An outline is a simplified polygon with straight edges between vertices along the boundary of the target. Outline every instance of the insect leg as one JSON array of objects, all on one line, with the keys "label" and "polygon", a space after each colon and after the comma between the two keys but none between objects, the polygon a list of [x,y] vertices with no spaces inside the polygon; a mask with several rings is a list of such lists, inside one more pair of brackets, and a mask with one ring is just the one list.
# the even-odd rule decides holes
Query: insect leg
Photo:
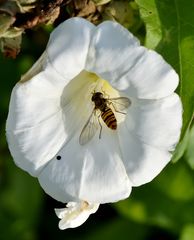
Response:
[{"label": "insect leg", "polygon": [[100,128],[99,139],[101,139],[102,127],[102,126],[99,119],[101,115],[101,113],[98,117],[98,122],[100,126]]}]

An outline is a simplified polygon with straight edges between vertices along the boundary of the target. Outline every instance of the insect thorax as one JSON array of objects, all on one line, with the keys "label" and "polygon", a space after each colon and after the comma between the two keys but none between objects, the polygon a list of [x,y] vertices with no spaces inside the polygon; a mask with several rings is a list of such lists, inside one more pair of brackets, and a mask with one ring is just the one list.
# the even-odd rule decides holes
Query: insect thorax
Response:
[{"label": "insect thorax", "polygon": [[107,100],[104,98],[102,93],[101,92],[97,92],[95,93],[94,93],[91,100],[93,101],[95,105],[95,109],[98,109],[102,111],[106,111],[105,110],[107,107]]}]

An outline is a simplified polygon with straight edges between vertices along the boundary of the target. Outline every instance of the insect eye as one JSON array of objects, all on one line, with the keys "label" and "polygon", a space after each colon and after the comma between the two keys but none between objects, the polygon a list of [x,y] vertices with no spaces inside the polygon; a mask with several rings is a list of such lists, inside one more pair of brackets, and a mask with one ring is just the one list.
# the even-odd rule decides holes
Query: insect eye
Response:
[{"label": "insect eye", "polygon": [[57,160],[61,160],[61,156],[59,154],[56,158]]}]

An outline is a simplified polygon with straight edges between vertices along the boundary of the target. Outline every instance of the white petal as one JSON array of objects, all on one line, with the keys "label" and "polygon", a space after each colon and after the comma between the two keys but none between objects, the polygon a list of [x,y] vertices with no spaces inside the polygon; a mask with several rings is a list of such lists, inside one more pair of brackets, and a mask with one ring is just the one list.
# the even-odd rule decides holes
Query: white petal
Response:
[{"label": "white petal", "polygon": [[[99,25],[95,30],[92,37],[88,54],[86,65],[86,69],[89,71],[94,72],[99,75],[104,79],[109,80],[112,85],[114,86],[120,77],[127,71],[132,67],[145,51],[143,47],[139,47],[139,42],[128,30],[124,28],[116,22],[106,21]],[[140,51],[136,51],[137,48]]]},{"label": "white petal", "polygon": [[93,34],[88,54],[88,58],[86,64],[86,69],[89,71],[94,72],[103,78],[109,81],[112,86],[119,90],[124,91],[132,97],[150,99],[161,98],[170,95],[176,88],[178,84],[178,76],[169,64],[167,64],[161,56],[155,52],[139,45],[138,40],[129,32],[119,24],[111,22],[104,22],[98,26]]},{"label": "white petal", "polygon": [[[142,56],[127,73],[122,76],[119,80],[118,86],[120,90],[125,90],[127,94],[128,94],[132,97],[147,99],[157,99],[165,97],[173,93],[178,85],[179,79],[178,75],[171,66],[167,63],[165,61],[159,54],[151,50],[146,50]],[[121,89],[121,87],[126,85],[125,82],[129,82],[129,87],[124,89],[124,88]],[[136,50],[139,51],[139,49]]]},{"label": "white petal", "polygon": [[13,89],[11,98],[10,105],[8,120],[8,124],[10,128],[16,130],[20,130],[33,127],[37,124],[39,124],[45,120],[50,117],[61,109],[60,104],[60,96],[63,90],[63,85],[62,78],[51,68],[46,68],[46,70],[41,72],[29,81],[22,83],[19,82]]},{"label": "white petal", "polygon": [[182,108],[181,104],[180,99],[177,94],[173,94],[163,99],[155,100],[145,100],[131,99],[132,103],[129,109],[128,108],[128,113],[126,119],[127,126],[131,133],[139,138],[147,144],[157,147],[157,148],[172,151],[177,143],[179,139],[182,122]]},{"label": "white petal", "polygon": [[48,55],[51,63],[58,72],[66,79],[70,80],[76,76],[80,72],[84,69],[86,58],[88,53],[88,49],[90,42],[92,30],[96,27],[88,21],[81,18],[71,18],[58,26],[51,34],[49,42],[47,48]]},{"label": "white petal", "polygon": [[[83,123],[81,115],[82,111],[85,115],[87,111],[86,106],[88,99],[83,97],[89,84],[84,72],[79,75],[79,79],[76,78],[71,81],[71,85],[67,85],[64,89],[65,81],[48,63],[45,69],[29,81],[18,83],[13,90],[11,98],[9,112],[6,129],[7,131],[7,138],[9,143],[9,147],[16,164],[33,175],[37,176],[46,163],[55,156],[63,144],[69,141],[74,133]],[[77,101],[77,105],[73,103]],[[91,95],[89,91],[88,96]]]},{"label": "white petal", "polygon": [[99,204],[90,204],[86,202],[69,202],[67,205],[67,207],[62,209],[55,209],[56,215],[61,219],[59,223],[59,228],[62,230],[69,228],[74,228],[79,226],[85,222],[88,218],[90,214],[92,214],[96,212],[99,206]]},{"label": "white petal", "polygon": [[97,202],[101,203],[119,201],[117,200],[123,199],[129,196],[131,190],[131,186],[119,154],[120,152],[118,144],[116,140],[115,133],[112,130],[102,131],[102,137],[100,140],[98,134],[87,144],[83,146],[79,145],[79,133],[57,154],[61,156],[61,161],[57,161],[55,157],[52,159],[42,172],[39,177],[40,184],[47,193],[59,201],[65,202],[70,201],[84,200],[93,203]]},{"label": "white petal", "polygon": [[20,82],[24,82],[29,80],[36,75],[42,71],[47,61],[47,55],[46,51],[44,51],[37,61],[33,64],[33,65],[21,78]]},{"label": "white petal", "polygon": [[102,130],[102,135],[100,140],[98,134],[95,137],[88,145],[83,170],[84,174],[82,178],[82,182],[80,194],[81,199],[88,199],[89,202],[98,202],[103,203],[119,201],[119,200],[127,198],[130,194],[131,190],[131,184],[127,175],[125,168],[122,161],[122,157],[121,153],[116,136],[117,133],[111,130],[105,126]]},{"label": "white petal", "polygon": [[58,113],[42,123],[31,128],[20,130],[15,131],[7,129],[6,136],[7,134],[7,139],[9,144],[9,148],[16,164],[21,168],[29,172],[32,176],[37,176],[46,163],[53,157],[60,148],[66,136],[65,137],[64,127],[62,123],[62,117],[61,112]]},{"label": "white petal", "polygon": [[118,133],[123,159],[124,164],[128,175],[131,181],[133,186],[138,186],[146,183],[150,181],[157,176],[171,159],[171,154],[167,151],[158,149],[147,144],[138,139],[136,136],[132,135],[126,126],[126,122],[121,123],[118,129]]}]

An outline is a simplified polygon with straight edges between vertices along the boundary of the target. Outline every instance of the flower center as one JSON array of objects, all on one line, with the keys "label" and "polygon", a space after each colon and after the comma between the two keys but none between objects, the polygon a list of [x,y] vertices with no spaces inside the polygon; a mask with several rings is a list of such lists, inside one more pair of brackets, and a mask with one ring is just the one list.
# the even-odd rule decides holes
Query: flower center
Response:
[{"label": "flower center", "polygon": [[[127,108],[123,107],[121,100],[121,95],[123,97],[118,90],[114,89],[109,83],[109,82],[101,78],[96,74],[84,70],[74,78],[70,82],[64,89],[61,99],[61,106],[64,112],[63,116],[64,118],[65,126],[69,126],[69,129],[74,129],[71,131],[77,131],[81,132],[80,125],[83,130],[83,128],[89,120],[93,113],[95,119],[95,123],[99,125],[101,129],[105,128],[111,130],[116,130],[118,125],[125,120]],[[109,114],[106,114],[103,119],[102,113],[109,110]],[[124,108],[121,110],[120,111],[120,106]],[[107,118],[108,115],[113,117]],[[96,98],[94,99],[94,94]]]}]

